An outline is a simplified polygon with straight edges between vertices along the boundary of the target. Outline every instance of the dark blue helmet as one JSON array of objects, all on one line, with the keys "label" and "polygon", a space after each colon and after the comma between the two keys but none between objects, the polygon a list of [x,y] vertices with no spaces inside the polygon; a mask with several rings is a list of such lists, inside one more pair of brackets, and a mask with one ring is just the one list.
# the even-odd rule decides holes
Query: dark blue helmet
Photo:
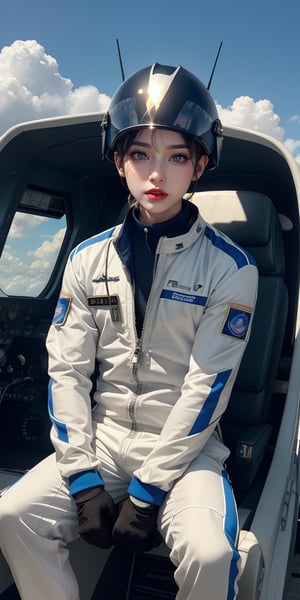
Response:
[{"label": "dark blue helmet", "polygon": [[112,159],[116,143],[121,136],[135,130],[145,127],[170,129],[190,136],[201,145],[209,160],[206,168],[211,169],[216,167],[219,161],[221,151],[223,134],[215,103],[207,89],[202,82],[191,73],[182,67],[165,66],[157,63],[142,69],[124,81],[116,91],[112,98],[108,112],[102,123],[102,129],[104,153]]}]

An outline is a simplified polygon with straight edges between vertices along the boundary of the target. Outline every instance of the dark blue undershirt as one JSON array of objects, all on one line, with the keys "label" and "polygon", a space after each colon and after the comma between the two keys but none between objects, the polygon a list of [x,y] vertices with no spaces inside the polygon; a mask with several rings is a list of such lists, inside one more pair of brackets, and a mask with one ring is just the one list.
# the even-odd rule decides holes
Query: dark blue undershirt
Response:
[{"label": "dark blue undershirt", "polygon": [[129,263],[129,268],[134,285],[135,295],[136,327],[138,336],[140,336],[145,313],[146,306],[150,291],[153,279],[155,254],[158,242],[161,236],[173,237],[187,233],[197,216],[197,212],[194,205],[184,200],[182,210],[170,220],[152,225],[145,225],[139,219],[139,214],[137,208],[132,212],[133,220],[132,258]]}]

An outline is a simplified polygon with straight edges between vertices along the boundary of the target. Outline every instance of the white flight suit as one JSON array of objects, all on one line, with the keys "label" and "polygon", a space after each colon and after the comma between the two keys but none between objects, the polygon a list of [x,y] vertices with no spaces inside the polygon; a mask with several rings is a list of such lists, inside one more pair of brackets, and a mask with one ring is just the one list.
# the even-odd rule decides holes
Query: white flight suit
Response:
[{"label": "white flight suit", "polygon": [[[126,264],[128,254],[130,223],[130,214],[123,227],[119,226],[81,243],[71,254],[65,272],[61,295],[47,341],[49,356],[49,410],[53,425],[51,434],[56,453],[35,468],[5,494],[0,502],[0,540],[2,550],[9,563],[23,600],[42,599],[79,600],[77,583],[68,561],[67,543],[78,536],[76,505],[70,494],[102,483],[116,503],[129,493],[138,499],[160,506],[158,526],[170,550],[170,557],[176,568],[175,579],[179,589],[176,600],[232,600],[236,597],[239,557],[236,547],[238,527],[235,503],[224,467],[228,452],[216,432],[217,425],[227,406],[230,394],[249,335],[257,288],[257,270],[251,258],[222,234],[206,224],[199,214],[187,234],[171,238],[161,238],[157,246],[154,279],[147,306],[141,338],[137,339],[135,324],[133,290]],[[92,412],[90,402],[91,378],[96,358],[100,366]]]}]

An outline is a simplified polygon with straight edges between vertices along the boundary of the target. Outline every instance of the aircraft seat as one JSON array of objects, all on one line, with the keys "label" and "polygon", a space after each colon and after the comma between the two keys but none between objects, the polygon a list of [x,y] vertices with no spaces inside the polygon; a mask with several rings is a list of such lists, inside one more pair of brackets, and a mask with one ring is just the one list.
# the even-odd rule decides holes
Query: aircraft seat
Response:
[{"label": "aircraft seat", "polygon": [[254,192],[225,190],[194,193],[192,201],[197,205],[204,219],[227,235],[252,255],[256,262],[259,272],[258,298],[249,342],[243,357],[227,410],[221,420],[221,427],[225,444],[231,449],[231,455],[228,461],[228,469],[233,485],[238,503],[254,481],[267,451],[273,428],[268,421],[283,341],[288,308],[288,295],[285,280],[285,259],[282,232],[279,217],[270,198],[261,193]]}]

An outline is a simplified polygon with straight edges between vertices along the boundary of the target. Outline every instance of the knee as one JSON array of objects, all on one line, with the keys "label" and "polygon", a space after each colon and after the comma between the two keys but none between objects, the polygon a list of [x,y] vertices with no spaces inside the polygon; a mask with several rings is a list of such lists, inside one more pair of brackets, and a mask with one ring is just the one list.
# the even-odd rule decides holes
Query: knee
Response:
[{"label": "knee", "polygon": [[187,565],[195,571],[206,569],[219,565],[222,570],[222,564],[225,570],[236,552],[234,547],[230,543],[223,528],[223,523],[220,516],[210,511],[205,511],[206,518],[196,521],[194,519],[190,520],[185,517],[184,527],[181,526],[174,538],[174,543],[172,553],[178,563]]},{"label": "knee", "polygon": [[186,539],[182,545],[179,555],[181,555],[181,562],[183,561],[197,569],[209,568],[218,565],[227,565],[231,562],[233,555],[233,550],[226,537],[220,531],[220,534],[217,538],[208,540],[205,538],[199,539],[195,539],[192,537]]}]

